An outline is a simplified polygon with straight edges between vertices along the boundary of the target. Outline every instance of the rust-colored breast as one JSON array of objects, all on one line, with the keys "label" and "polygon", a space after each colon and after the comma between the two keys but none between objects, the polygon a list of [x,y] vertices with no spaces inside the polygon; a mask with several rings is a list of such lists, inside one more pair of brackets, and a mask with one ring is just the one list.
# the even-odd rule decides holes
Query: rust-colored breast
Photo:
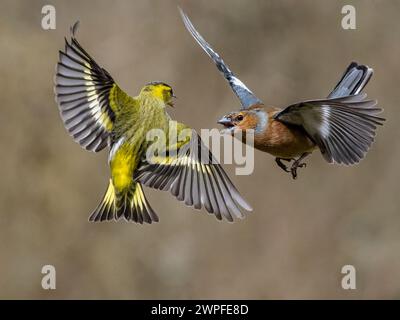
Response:
[{"label": "rust-colored breast", "polygon": [[275,110],[268,111],[268,125],[265,131],[262,133],[255,135],[255,147],[260,150],[267,152],[277,157],[286,158],[293,158],[299,156],[305,152],[310,152],[315,148],[315,144],[312,142],[301,128],[297,128],[293,126],[288,126],[281,122],[273,119],[273,115],[279,111]]}]

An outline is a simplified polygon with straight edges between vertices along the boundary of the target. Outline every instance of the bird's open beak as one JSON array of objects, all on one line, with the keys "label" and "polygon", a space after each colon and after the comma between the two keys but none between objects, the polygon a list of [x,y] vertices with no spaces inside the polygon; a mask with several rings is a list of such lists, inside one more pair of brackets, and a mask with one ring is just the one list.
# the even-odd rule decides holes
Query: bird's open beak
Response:
[{"label": "bird's open beak", "polygon": [[[174,108],[175,106],[174,107],[174,103],[171,99],[167,104],[169,106]],[[172,98],[176,99],[178,98],[174,95],[172,95]]]},{"label": "bird's open beak", "polygon": [[222,117],[221,119],[217,121],[217,123],[222,125],[226,127],[227,128],[233,127],[234,125],[231,120],[230,118],[226,117]]},{"label": "bird's open beak", "polygon": [[225,127],[219,131],[221,132],[219,133],[224,134],[232,134],[235,129],[235,125],[234,124],[230,118],[225,116],[226,117],[222,117],[219,121],[218,119],[217,123],[222,125]]}]

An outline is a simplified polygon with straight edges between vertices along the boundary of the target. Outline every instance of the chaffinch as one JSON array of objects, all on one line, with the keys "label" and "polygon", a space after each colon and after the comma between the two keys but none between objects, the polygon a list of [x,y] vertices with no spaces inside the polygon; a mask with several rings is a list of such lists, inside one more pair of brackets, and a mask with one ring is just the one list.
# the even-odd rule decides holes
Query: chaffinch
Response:
[{"label": "chaffinch", "polygon": [[[350,165],[357,163],[364,158],[374,139],[377,125],[381,125],[385,119],[377,116],[383,110],[377,106],[377,100],[366,100],[366,94],[361,92],[372,76],[374,70],[366,66],[352,62],[348,67],[333,91],[324,99],[301,101],[282,109],[273,107],[265,106],[240,79],[236,77],[219,55],[204,39],[194,27],[186,14],[179,8],[185,26],[192,36],[212,60],[228,82],[241,103],[241,110],[228,113],[217,122],[225,127],[222,132],[233,134],[236,129],[245,131],[250,129],[254,130],[254,147],[275,156],[276,164],[285,171],[290,173],[295,180],[297,176],[297,168],[307,166],[302,160],[316,149],[320,150],[325,160],[331,163]],[[289,169],[282,161],[293,162]]]}]

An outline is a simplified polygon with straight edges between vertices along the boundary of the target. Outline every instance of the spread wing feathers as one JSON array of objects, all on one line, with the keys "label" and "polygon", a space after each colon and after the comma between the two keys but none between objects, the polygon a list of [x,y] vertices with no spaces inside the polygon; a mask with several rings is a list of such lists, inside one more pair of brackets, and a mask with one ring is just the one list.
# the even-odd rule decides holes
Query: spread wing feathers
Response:
[{"label": "spread wing feathers", "polygon": [[186,14],[179,8],[180,13],[186,28],[197,42],[207,54],[214,62],[218,69],[229,83],[232,89],[237,96],[240,100],[243,109],[246,109],[253,105],[262,103],[240,79],[238,79],[224,62],[217,52],[215,52],[212,48],[197,31]]},{"label": "spread wing feathers", "polygon": [[143,222],[151,224],[153,222],[157,222],[159,221],[158,217],[151,207],[147,200],[139,183],[134,183],[128,191],[123,193],[116,193],[111,180],[110,180],[108,188],[104,196],[102,201],[89,218],[89,221],[96,222],[102,221],[119,220],[122,216],[126,221],[130,221],[143,224]]},{"label": "spread wing feathers", "polygon": [[340,80],[336,86],[333,90],[329,95],[328,98],[335,98],[347,96],[351,95],[355,95],[361,92],[371,78],[373,74],[373,69],[367,66],[363,65],[359,65],[355,62],[352,62],[348,67]]},{"label": "spread wing feathers", "polygon": [[311,139],[317,144],[326,160],[330,163],[334,163],[349,165],[357,163],[363,158],[373,142],[377,126],[382,124],[385,119],[375,116],[383,111],[378,107],[376,100],[365,100],[367,94],[358,94],[356,95],[332,99],[307,101],[292,105],[275,115],[275,119],[288,124],[299,125],[303,127]]},{"label": "spread wing feathers", "polygon": [[61,116],[65,126],[72,138],[77,142],[85,149],[96,152],[102,150],[107,144],[109,134],[113,127],[114,113],[110,106],[109,95],[110,97],[110,91],[114,85],[114,81],[108,72],[99,66],[81,46],[75,38],[75,32],[78,25],[78,21],[71,29],[71,38],[70,42],[65,38],[65,50],[59,52],[59,60],[56,67],[55,85],[54,89]]},{"label": "spread wing feathers", "polygon": [[157,189],[171,192],[179,201],[183,201],[187,205],[199,209],[203,207],[210,213],[214,214],[220,220],[224,217],[229,221],[233,221],[234,217],[243,218],[244,216],[239,207],[249,211],[253,210],[242,197],[220,165],[205,146],[196,132],[192,130],[189,142],[180,147],[175,156],[166,155],[165,157],[155,161],[151,160],[139,168],[136,180],[146,186]]}]

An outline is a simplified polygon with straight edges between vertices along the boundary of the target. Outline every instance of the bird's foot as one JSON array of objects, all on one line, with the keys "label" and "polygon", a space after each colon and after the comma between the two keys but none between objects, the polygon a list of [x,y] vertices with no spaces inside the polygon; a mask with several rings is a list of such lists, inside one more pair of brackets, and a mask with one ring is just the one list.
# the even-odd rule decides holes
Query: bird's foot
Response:
[{"label": "bird's foot", "polygon": [[275,160],[277,164],[280,168],[286,172],[291,172],[291,171],[287,169],[289,168],[283,163],[282,164],[282,160],[284,160],[289,162],[293,159],[291,159],[275,158]]},{"label": "bird's foot", "polygon": [[299,160],[295,160],[292,165],[290,170],[292,175],[293,180],[294,179],[297,179],[297,168],[302,168],[307,166],[307,164],[303,162],[302,164],[301,159],[297,159]]}]

